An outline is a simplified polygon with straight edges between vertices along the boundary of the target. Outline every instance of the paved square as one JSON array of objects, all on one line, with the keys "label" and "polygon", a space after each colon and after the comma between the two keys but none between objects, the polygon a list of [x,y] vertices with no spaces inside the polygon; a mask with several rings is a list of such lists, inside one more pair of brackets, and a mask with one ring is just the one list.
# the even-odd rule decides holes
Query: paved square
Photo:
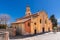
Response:
[{"label": "paved square", "polygon": [[12,40],[60,40],[60,32],[58,32],[55,34],[52,32],[48,33],[47,33],[40,35],[36,35],[38,36],[31,37],[20,39],[9,39]]}]

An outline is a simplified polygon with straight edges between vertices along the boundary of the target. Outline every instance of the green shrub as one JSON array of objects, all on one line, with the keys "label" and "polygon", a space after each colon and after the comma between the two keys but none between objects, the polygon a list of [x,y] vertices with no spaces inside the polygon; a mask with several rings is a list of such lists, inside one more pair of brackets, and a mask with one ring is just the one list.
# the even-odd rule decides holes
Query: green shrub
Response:
[{"label": "green shrub", "polygon": [[6,29],[7,25],[1,24],[0,25],[0,29]]}]

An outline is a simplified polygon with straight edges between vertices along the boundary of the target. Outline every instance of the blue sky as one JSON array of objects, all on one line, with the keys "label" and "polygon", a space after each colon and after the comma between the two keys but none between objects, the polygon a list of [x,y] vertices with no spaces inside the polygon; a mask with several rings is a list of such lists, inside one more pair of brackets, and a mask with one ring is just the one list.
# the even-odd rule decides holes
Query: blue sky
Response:
[{"label": "blue sky", "polygon": [[55,16],[58,20],[59,23],[60,21],[60,0],[0,0],[0,14],[6,14],[10,15],[11,18],[9,22],[14,22],[15,20],[15,19],[23,17],[25,14],[27,3],[30,7],[31,9],[31,11],[33,14],[39,11],[44,10],[46,11],[49,17],[53,14],[55,15]]}]

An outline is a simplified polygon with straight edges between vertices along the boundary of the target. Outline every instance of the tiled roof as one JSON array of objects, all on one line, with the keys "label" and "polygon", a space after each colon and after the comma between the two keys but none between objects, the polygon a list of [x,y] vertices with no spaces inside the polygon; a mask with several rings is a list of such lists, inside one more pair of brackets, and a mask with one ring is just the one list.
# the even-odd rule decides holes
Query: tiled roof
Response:
[{"label": "tiled roof", "polygon": [[18,20],[22,19],[31,18],[31,16],[38,16],[38,14],[32,14],[34,15],[27,16],[20,18],[16,19]]},{"label": "tiled roof", "polygon": [[27,19],[22,19],[22,21],[12,22],[15,23],[22,23],[26,21],[32,19],[30,18],[25,18]]}]

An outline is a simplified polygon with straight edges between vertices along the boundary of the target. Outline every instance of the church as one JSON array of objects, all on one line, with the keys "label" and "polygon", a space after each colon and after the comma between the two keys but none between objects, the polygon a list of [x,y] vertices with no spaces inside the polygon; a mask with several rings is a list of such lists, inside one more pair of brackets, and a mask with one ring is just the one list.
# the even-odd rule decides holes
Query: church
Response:
[{"label": "church", "polygon": [[12,25],[12,28],[16,28],[16,32],[21,35],[30,35],[37,34],[41,33],[48,32],[52,31],[52,25],[51,21],[48,17],[48,14],[44,11],[37,12],[33,14],[31,13],[30,8],[28,5],[26,8],[25,16],[21,18],[19,18],[15,21],[17,22],[13,22],[11,25]]}]

